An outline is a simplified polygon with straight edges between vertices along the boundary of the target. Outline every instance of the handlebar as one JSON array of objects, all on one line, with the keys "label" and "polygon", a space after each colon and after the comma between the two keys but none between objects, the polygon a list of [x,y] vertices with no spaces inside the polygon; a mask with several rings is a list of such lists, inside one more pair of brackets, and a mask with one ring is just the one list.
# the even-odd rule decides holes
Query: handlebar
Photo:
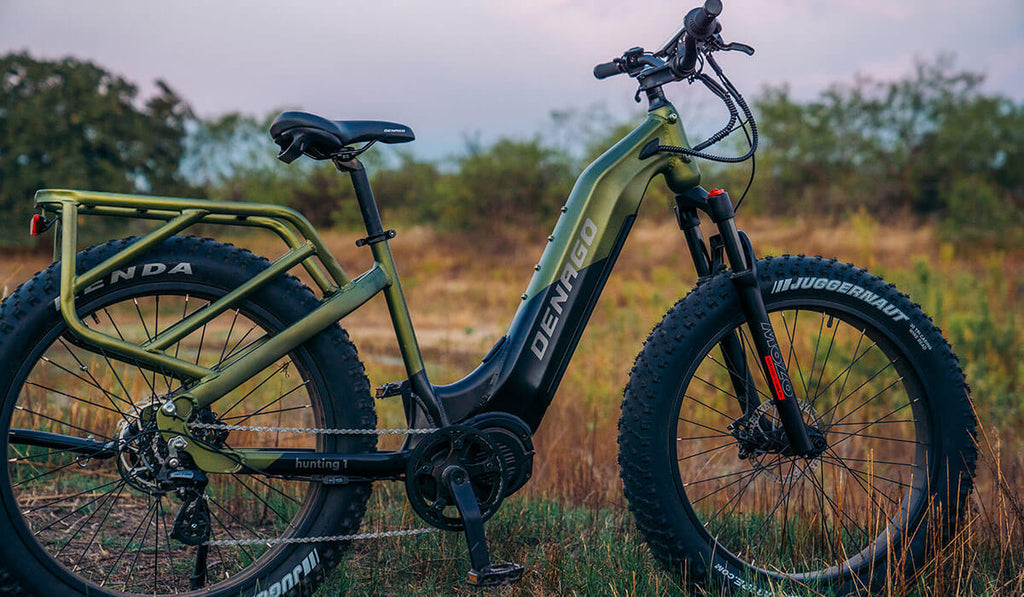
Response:
[{"label": "handlebar", "polygon": [[[632,77],[640,75],[645,66],[659,66],[666,64],[675,76],[681,79],[693,73],[699,52],[698,44],[722,50],[737,49],[752,54],[752,49],[742,44],[723,44],[718,36],[722,28],[717,19],[723,8],[721,0],[705,0],[703,6],[692,9],[684,17],[683,27],[662,50],[654,53],[644,52],[642,48],[632,48],[624,53],[622,57],[595,66],[593,71],[595,78],[602,79],[626,72]],[[658,57],[666,58],[665,63],[656,63]]]},{"label": "handlebar", "polygon": [[[730,120],[722,130],[692,148],[660,145],[655,151],[675,153],[723,162],[738,162],[751,158],[756,149],[758,138],[754,117],[744,99],[723,73],[713,56],[713,52],[734,50],[753,55],[753,48],[744,44],[724,42],[720,34],[722,27],[718,20],[723,8],[721,0],[705,0],[702,5],[687,12],[683,20],[683,26],[659,51],[651,52],[637,46],[624,52],[621,57],[594,67],[593,72],[597,80],[624,73],[637,80],[640,88],[635,99],[641,102],[641,93],[645,93],[652,109],[666,102],[661,86],[678,81],[701,82],[725,103],[730,113]],[[740,128],[749,131],[750,151],[739,157],[723,157],[702,151]],[[709,65],[723,85],[718,84],[704,70],[705,65]],[[741,112],[745,119],[737,125]]]}]

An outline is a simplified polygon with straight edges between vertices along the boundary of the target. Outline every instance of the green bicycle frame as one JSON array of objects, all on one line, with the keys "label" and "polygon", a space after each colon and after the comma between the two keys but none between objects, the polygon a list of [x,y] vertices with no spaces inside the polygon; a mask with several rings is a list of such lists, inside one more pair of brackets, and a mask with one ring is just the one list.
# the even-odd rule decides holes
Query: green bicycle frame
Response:
[{"label": "green bicycle frame", "polygon": [[[258,372],[353,311],[380,292],[384,292],[407,373],[422,405],[454,423],[481,412],[500,411],[515,414],[536,429],[555,391],[637,213],[646,188],[654,177],[662,174],[671,190],[680,194],[696,187],[701,179],[697,166],[686,158],[657,153],[642,160],[641,151],[652,142],[686,147],[685,133],[674,108],[666,102],[651,110],[643,123],[590,165],[577,180],[508,332],[473,373],[455,384],[434,387],[429,383],[387,238],[371,244],[374,266],[352,279],[330,254],[312,225],[295,210],[273,205],[62,190],[39,190],[35,200],[45,214],[60,217],[60,311],[72,335],[84,344],[120,358],[183,380],[185,389],[170,397],[156,418],[164,438],[189,438],[186,424],[193,410],[211,405]],[[139,345],[89,328],[76,311],[75,300],[106,280],[115,279],[123,267],[173,235],[199,223],[263,228],[279,236],[289,249],[264,272]],[[264,342],[218,368],[207,368],[173,357],[166,349],[277,277],[300,264],[323,293],[322,306]],[[347,462],[341,473],[397,474],[402,459],[392,455],[333,455],[240,448],[216,451],[190,441],[185,449],[207,473],[280,469],[284,461],[336,459]],[[76,259],[79,216],[119,216],[164,221],[162,225],[110,259],[80,273]]]}]

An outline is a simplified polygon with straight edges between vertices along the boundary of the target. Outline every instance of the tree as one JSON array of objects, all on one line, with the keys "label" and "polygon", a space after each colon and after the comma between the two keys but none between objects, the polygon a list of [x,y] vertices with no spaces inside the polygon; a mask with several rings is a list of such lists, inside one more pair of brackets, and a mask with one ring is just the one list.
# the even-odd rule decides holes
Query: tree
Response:
[{"label": "tree", "polygon": [[186,121],[192,117],[190,107],[164,81],[156,80],[157,94],[140,104],[137,86],[91,63],[68,57],[57,61],[35,60],[25,52],[0,56],[0,247],[31,242],[25,233],[29,215],[34,212],[33,193],[40,188],[69,188],[115,192],[179,193],[186,189],[179,172]]},{"label": "tree", "polygon": [[[1003,222],[1018,224],[1017,207],[1024,197],[1024,106],[1006,98],[981,94],[982,74],[954,69],[951,58],[941,57],[932,62],[918,62],[911,74],[894,81],[880,81],[860,76],[850,85],[833,85],[816,99],[802,103],[792,99],[785,87],[769,88],[755,101],[763,144],[758,156],[758,202],[775,212],[804,210],[838,214],[860,205],[881,214],[903,211],[958,219],[985,229],[1001,213]],[[964,180],[985,181],[984,192],[978,194],[991,203],[979,212],[990,215],[980,219],[969,213],[968,186]]]},{"label": "tree", "polygon": [[445,178],[442,194],[445,198],[440,210],[439,225],[453,229],[466,230],[503,242],[513,240],[509,235],[532,229],[539,225],[545,229],[550,229],[560,208],[568,198],[574,175],[570,158],[562,152],[543,145],[539,139],[524,141],[508,139],[500,139],[486,150],[462,156],[458,161],[458,173]]}]

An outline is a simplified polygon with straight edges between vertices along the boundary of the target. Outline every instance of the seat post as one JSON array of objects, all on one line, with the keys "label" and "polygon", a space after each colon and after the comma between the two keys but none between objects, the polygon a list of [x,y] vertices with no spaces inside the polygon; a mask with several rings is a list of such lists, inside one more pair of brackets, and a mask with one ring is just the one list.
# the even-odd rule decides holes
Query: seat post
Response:
[{"label": "seat post", "polygon": [[334,163],[339,171],[348,172],[351,178],[361,213],[366,227],[368,238],[375,238],[384,233],[380,216],[364,166],[358,159],[354,157],[344,161],[335,158]]},{"label": "seat post", "polygon": [[385,272],[390,282],[383,290],[412,390],[417,399],[415,404],[424,408],[432,425],[444,426],[449,424],[449,420],[427,376],[418,343],[388,241],[396,235],[393,230],[384,231],[377,206],[363,165],[353,155],[346,158],[336,157],[333,162],[339,170],[350,174],[368,235],[365,239],[356,241],[357,246],[369,246],[377,265]]}]

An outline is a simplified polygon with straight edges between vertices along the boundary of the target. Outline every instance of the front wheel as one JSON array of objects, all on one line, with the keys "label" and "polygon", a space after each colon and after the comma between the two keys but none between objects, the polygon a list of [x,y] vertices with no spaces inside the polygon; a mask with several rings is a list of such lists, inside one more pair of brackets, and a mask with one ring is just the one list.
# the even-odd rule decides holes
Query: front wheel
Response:
[{"label": "front wheel", "polygon": [[[674,306],[650,336],[631,373],[620,420],[620,461],[626,494],[639,527],[659,561],[685,574],[687,582],[708,583],[755,595],[794,591],[870,592],[893,575],[903,575],[921,564],[928,546],[949,536],[971,488],[975,459],[975,419],[962,372],[941,333],[910,299],[875,276],[836,261],[789,256],[758,261],[759,285],[804,418],[813,433],[824,438],[825,450],[810,459],[789,452],[735,289],[727,274],[712,278]],[[722,347],[731,337],[745,357],[726,359]]]}]

